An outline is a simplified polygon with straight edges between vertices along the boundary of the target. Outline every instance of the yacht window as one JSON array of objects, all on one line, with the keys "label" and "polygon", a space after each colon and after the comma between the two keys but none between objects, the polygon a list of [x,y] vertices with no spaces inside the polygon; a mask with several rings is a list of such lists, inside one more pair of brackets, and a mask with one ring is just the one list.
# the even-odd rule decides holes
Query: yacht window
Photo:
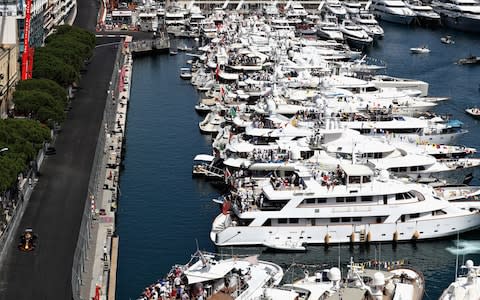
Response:
[{"label": "yacht window", "polygon": [[362,202],[368,202],[373,201],[373,196],[362,196],[361,199]]},{"label": "yacht window", "polygon": [[376,219],[376,223],[382,223],[382,218],[381,217],[377,217]]},{"label": "yacht window", "polygon": [[359,184],[361,181],[361,177],[359,176],[350,176],[349,179],[349,183],[352,184]]},{"label": "yacht window", "polygon": [[383,204],[385,204],[385,206],[388,202],[388,195],[383,195]]},{"label": "yacht window", "polygon": [[420,171],[424,171],[425,170],[425,166],[419,166],[418,169]]},{"label": "yacht window", "polygon": [[362,177],[363,179],[363,183],[367,183],[372,181],[371,180],[370,176],[364,176]]},{"label": "yacht window", "polygon": [[417,166],[413,166],[409,168],[411,169],[409,170],[413,171],[417,171],[418,167]]},{"label": "yacht window", "polygon": [[350,222],[351,220],[351,218],[349,217],[342,217],[341,220],[343,222]]},{"label": "yacht window", "polygon": [[326,203],[327,201],[327,199],[325,198],[317,198],[317,203]]},{"label": "yacht window", "polygon": [[446,213],[445,211],[441,210],[435,210],[437,211],[432,211],[432,216],[441,215],[445,215]]},{"label": "yacht window", "polygon": [[346,202],[352,203],[350,202],[356,202],[356,197],[346,197]]},{"label": "yacht window", "polygon": [[333,223],[337,223],[341,220],[338,218],[330,218],[330,222]]},{"label": "yacht window", "polygon": [[401,222],[405,222],[406,218],[406,216],[405,215],[401,215],[401,216],[400,220],[401,218]]},{"label": "yacht window", "polygon": [[399,170],[399,172],[407,172],[407,168],[405,167],[400,167]]},{"label": "yacht window", "polygon": [[419,218],[420,216],[420,214],[418,213],[414,213],[416,214],[410,214],[410,219]]},{"label": "yacht window", "polygon": [[352,220],[354,222],[361,222],[362,220],[362,218],[360,217],[353,217]]},{"label": "yacht window", "polygon": [[299,219],[297,218],[290,218],[289,221],[290,224],[298,224],[299,223]]},{"label": "yacht window", "polygon": [[345,202],[345,197],[337,197],[336,200],[337,203],[344,202]]},{"label": "yacht window", "polygon": [[395,193],[395,197],[396,199],[394,200],[401,200],[405,199],[403,197],[403,193],[397,193],[396,195]]},{"label": "yacht window", "polygon": [[271,226],[271,219],[267,219],[262,226]]},{"label": "yacht window", "polygon": [[283,218],[282,219],[278,219],[278,223],[281,224],[286,224],[287,223],[287,219]]},{"label": "yacht window", "polygon": [[311,198],[309,199],[305,199],[305,203],[308,204],[315,204],[316,200],[315,198]]},{"label": "yacht window", "polygon": [[398,168],[390,168],[390,171],[393,172],[398,172]]}]

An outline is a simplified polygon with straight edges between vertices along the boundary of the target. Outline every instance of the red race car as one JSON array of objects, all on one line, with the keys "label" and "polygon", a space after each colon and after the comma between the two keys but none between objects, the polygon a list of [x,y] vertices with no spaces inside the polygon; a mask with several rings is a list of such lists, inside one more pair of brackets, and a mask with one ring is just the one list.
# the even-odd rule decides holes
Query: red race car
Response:
[{"label": "red race car", "polygon": [[24,232],[20,237],[20,242],[18,246],[19,250],[26,252],[29,252],[34,250],[36,246],[36,244],[37,236],[36,236],[31,228],[27,228]]}]

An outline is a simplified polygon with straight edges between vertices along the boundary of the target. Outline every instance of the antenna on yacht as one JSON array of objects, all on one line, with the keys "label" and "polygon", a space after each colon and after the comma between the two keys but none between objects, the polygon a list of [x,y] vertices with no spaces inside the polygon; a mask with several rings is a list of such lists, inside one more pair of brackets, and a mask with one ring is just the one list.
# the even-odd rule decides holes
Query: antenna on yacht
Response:
[{"label": "antenna on yacht", "polygon": [[457,244],[456,259],[455,276],[455,280],[457,280],[458,276],[458,272],[459,256],[459,231],[457,231]]}]

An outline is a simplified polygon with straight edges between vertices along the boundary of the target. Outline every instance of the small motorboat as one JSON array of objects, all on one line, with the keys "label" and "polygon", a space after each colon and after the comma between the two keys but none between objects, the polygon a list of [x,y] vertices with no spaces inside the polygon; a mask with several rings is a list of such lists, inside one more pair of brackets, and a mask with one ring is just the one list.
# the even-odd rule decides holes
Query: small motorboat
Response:
[{"label": "small motorboat", "polygon": [[469,57],[460,59],[457,62],[457,64],[463,65],[472,64],[480,64],[480,57],[478,56],[470,55]]},{"label": "small motorboat", "polygon": [[303,243],[299,240],[297,241],[289,239],[271,239],[264,242],[263,245],[266,246],[268,250],[287,252],[304,252],[307,250]]},{"label": "small motorboat", "polygon": [[430,49],[426,46],[422,46],[420,47],[414,48],[410,48],[410,52],[413,54],[425,54],[430,53]]},{"label": "small motorboat", "polygon": [[192,73],[190,69],[191,68],[181,68],[180,71],[180,78],[187,80],[191,79],[192,77]]},{"label": "small motorboat", "polygon": [[170,49],[169,54],[173,56],[173,55],[177,55],[178,53],[179,52],[175,50],[171,50]]},{"label": "small motorboat", "polygon": [[471,116],[475,118],[480,119],[480,108],[474,107],[473,108],[469,108],[465,109],[465,112]]},{"label": "small motorboat", "polygon": [[440,39],[442,43],[447,44],[454,44],[455,42],[450,35],[446,35],[446,36],[440,38],[442,39]]}]

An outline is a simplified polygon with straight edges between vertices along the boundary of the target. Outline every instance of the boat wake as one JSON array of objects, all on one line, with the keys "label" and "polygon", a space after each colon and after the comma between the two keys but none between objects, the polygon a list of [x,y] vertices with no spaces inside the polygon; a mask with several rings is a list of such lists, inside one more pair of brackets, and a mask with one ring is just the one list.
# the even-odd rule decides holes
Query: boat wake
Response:
[{"label": "boat wake", "polygon": [[480,241],[479,241],[458,240],[460,241],[455,241],[455,247],[447,247],[446,250],[451,253],[455,255],[462,255],[469,254],[480,253]]}]

